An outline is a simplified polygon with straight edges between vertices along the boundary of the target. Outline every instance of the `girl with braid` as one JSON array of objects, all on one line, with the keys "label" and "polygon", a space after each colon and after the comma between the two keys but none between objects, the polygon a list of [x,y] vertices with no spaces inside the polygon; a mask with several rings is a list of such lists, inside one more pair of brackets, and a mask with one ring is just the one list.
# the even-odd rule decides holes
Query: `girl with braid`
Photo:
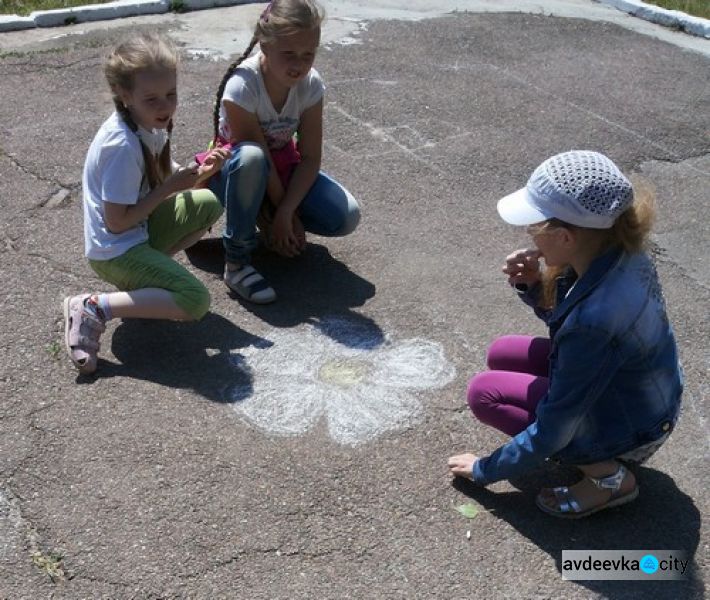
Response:
[{"label": "girl with braid", "polygon": [[[256,303],[269,303],[276,299],[275,291],[251,265],[251,252],[256,247],[256,221],[269,247],[286,257],[296,256],[306,248],[305,230],[323,236],[345,236],[355,229],[361,216],[358,204],[348,191],[321,171],[323,94],[325,89],[320,76],[312,67],[319,44],[323,9],[313,0],[274,0],[265,9],[257,22],[251,42],[242,55],[229,67],[218,88],[214,113],[214,146],[231,148],[232,155],[209,181],[208,186],[220,199],[226,211],[226,224],[223,236],[226,259],[224,278],[226,285],[244,299]],[[249,57],[258,44],[259,52]]]},{"label": "girl with braid", "polygon": [[229,153],[224,149],[216,149],[210,152],[201,166],[180,167],[171,160],[170,139],[177,102],[177,55],[173,47],[159,36],[143,35],[118,45],[106,60],[104,72],[112,92],[116,110],[102,125],[89,148],[83,174],[85,252],[91,267],[101,279],[116,286],[120,292],[75,295],[64,299],[65,341],[70,358],[83,375],[96,371],[100,335],[111,318],[148,318],[197,321],[207,312],[210,302],[208,290],[188,271],[170,256],[194,244],[221,215],[222,207],[213,193],[206,189],[193,189],[219,169]]}]

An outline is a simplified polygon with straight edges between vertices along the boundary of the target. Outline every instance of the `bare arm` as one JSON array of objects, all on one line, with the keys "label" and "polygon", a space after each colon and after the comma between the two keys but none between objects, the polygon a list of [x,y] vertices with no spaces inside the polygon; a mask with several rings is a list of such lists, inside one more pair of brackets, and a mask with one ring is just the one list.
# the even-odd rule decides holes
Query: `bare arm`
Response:
[{"label": "bare arm", "polygon": [[323,104],[321,100],[302,114],[299,126],[299,141],[298,148],[301,155],[301,160],[294,170],[282,202],[284,209],[292,213],[296,210],[315,181],[321,167],[322,151],[322,122]]},{"label": "bare arm", "polygon": [[296,211],[316,179],[320,169],[322,148],[322,100],[302,114],[299,127],[299,151],[301,155],[301,161],[296,165],[282,200],[278,205],[273,224],[272,237],[275,249],[285,256],[294,256],[300,253],[305,247],[305,232]]},{"label": "bare arm", "polygon": [[106,201],[104,203],[104,220],[110,232],[117,234],[129,230],[149,217],[152,212],[164,201],[177,193],[195,187],[199,175],[197,165],[193,167],[181,168],[170,176],[135,204],[122,204]]}]

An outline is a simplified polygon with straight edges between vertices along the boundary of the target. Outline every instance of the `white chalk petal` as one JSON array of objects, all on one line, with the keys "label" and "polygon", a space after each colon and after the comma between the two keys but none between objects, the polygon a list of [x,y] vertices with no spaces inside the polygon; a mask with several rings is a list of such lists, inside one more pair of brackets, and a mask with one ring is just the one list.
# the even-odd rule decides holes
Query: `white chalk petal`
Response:
[{"label": "white chalk petal", "polygon": [[321,415],[325,406],[320,391],[316,386],[305,384],[301,381],[293,381],[291,386],[282,381],[280,385],[273,386],[263,385],[255,387],[254,394],[247,399],[233,405],[236,412],[255,425],[265,430],[282,435],[295,435],[303,433],[309,429]]},{"label": "white chalk petal", "polygon": [[372,383],[386,386],[416,390],[422,390],[442,387],[452,381],[455,376],[455,369],[447,360],[441,345],[434,342],[418,339],[412,339],[379,351],[372,379]]},{"label": "white chalk petal", "polygon": [[332,438],[341,444],[356,445],[370,440],[390,430],[401,429],[413,423],[421,413],[421,402],[403,390],[391,389],[387,390],[371,385],[363,385],[349,391],[348,395],[327,400],[327,409],[328,429]]}]

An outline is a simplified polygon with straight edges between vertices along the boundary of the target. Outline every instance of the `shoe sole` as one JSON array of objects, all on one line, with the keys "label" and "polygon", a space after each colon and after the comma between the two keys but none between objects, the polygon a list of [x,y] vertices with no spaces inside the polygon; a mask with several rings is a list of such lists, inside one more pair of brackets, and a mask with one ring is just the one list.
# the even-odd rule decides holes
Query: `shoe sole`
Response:
[{"label": "shoe sole", "polygon": [[67,297],[63,300],[62,307],[63,305],[64,325],[65,332],[64,335],[65,347],[68,355],[71,361],[81,374],[92,374],[97,369],[89,367],[88,370],[85,365],[82,365],[73,359],[71,346],[69,341],[70,321],[70,305],[71,297]]},{"label": "shoe sole", "polygon": [[260,304],[264,305],[272,303],[276,301],[277,297],[275,291],[271,297],[264,299],[259,299],[252,297],[248,297],[239,290],[234,287],[230,286],[227,282],[223,280],[227,288],[244,300],[251,303]]}]

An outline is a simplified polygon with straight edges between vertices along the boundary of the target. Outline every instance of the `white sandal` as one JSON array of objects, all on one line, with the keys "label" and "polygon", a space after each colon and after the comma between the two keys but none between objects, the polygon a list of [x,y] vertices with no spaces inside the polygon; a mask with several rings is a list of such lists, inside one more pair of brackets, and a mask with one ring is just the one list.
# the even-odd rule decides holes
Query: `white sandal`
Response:
[{"label": "white sandal", "polygon": [[230,270],[225,267],[224,278],[225,284],[244,299],[248,301],[260,304],[265,304],[270,303],[276,300],[276,294],[273,288],[269,286],[263,276],[254,269],[251,265],[247,264],[235,270]]}]

